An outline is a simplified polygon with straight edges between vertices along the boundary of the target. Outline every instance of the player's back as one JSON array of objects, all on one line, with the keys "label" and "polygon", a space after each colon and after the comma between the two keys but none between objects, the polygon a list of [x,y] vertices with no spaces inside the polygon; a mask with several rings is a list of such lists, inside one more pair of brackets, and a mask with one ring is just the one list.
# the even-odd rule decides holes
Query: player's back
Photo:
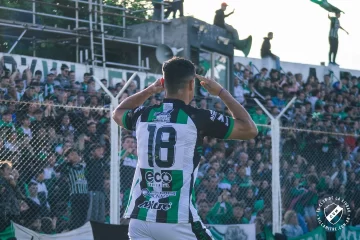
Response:
[{"label": "player's back", "polygon": [[208,122],[212,121],[216,127],[216,121],[222,124],[212,131],[218,131],[220,135],[214,137],[223,137],[229,134],[233,120],[213,111],[202,110],[191,107],[179,100],[165,99],[163,104],[145,108],[139,108],[126,115],[124,121],[128,129],[136,130],[138,154],[138,163],[135,174],[129,203],[126,210],[125,217],[138,219],[151,222],[174,223],[186,223],[200,220],[195,207],[195,201],[194,184],[202,151],[203,136],[207,134],[203,127],[209,126]]},{"label": "player's back", "polygon": [[[189,116],[188,107],[180,101],[173,100],[159,105],[144,109],[142,113],[139,117],[136,124],[136,132],[138,151],[138,162],[131,195],[132,199],[127,210],[126,216],[143,220],[161,222],[173,223],[188,222],[195,217],[198,221],[198,217],[193,203],[190,201],[193,193],[194,174],[200,158],[200,154],[196,151],[196,147],[198,131],[193,121]],[[200,152],[202,146],[198,146]]]}]

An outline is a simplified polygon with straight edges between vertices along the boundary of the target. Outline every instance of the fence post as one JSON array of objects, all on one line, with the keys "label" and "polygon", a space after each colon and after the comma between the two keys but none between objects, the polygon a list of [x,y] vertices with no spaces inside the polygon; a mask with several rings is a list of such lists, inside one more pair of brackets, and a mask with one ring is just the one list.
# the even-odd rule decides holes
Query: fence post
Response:
[{"label": "fence post", "polygon": [[[120,164],[118,155],[121,149],[121,145],[119,145],[119,127],[115,121],[111,118],[110,128],[111,136],[111,147],[110,152],[111,150],[110,171],[110,224],[120,224]],[[106,93],[110,96],[111,99],[110,112],[111,115],[118,105],[118,99],[131,83],[138,73],[136,71],[129,79],[125,84],[118,94],[115,97],[97,77],[93,76],[94,79]],[[121,127],[120,129],[120,138],[121,136]]]},{"label": "fence post", "polygon": [[282,217],[282,207],[281,196],[280,173],[280,118],[293,103],[297,99],[294,97],[281,112],[280,112],[278,116],[274,117],[268,112],[266,108],[262,105],[258,99],[254,99],[255,101],[262,109],[271,120],[271,131],[272,153],[272,219],[273,225],[272,230],[273,234],[277,233],[281,233]]}]

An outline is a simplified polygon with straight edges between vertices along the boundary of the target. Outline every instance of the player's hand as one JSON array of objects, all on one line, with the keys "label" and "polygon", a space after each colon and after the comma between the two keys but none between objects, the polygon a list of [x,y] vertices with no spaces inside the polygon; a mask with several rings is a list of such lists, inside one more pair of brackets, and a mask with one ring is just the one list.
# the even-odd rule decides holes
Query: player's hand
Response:
[{"label": "player's hand", "polygon": [[222,86],[218,83],[215,81],[204,77],[200,75],[196,74],[196,79],[197,77],[200,81],[200,83],[211,95],[218,96],[221,90],[222,90]]},{"label": "player's hand", "polygon": [[156,94],[162,92],[164,90],[164,86],[162,84],[161,79],[159,79],[157,80],[149,86],[149,90],[150,90],[152,94]]}]

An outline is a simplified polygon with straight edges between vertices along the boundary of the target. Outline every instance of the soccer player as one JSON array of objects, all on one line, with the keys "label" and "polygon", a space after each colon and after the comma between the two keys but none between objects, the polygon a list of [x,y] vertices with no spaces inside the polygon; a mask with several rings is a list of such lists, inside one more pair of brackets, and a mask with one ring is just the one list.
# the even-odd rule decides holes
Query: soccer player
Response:
[{"label": "soccer player", "polygon": [[[147,88],[125,99],[113,113],[113,119],[121,126],[127,129],[136,131],[138,151],[138,161],[133,181],[129,200],[125,213],[125,218],[130,218],[129,231],[130,240],[175,240],[212,239],[211,233],[203,225],[195,207],[195,198],[194,185],[202,152],[203,137],[207,136],[225,139],[253,139],[257,134],[257,128],[247,112],[231,95],[228,91],[222,88],[217,82],[195,74],[195,65],[186,59],[175,57],[165,62],[162,66],[164,83],[159,79]],[[219,96],[231,112],[234,117],[228,117],[214,111],[195,108],[189,105],[194,96],[195,86],[195,78],[199,79],[203,87],[212,95]],[[145,108],[141,106],[149,97],[166,89],[166,96],[162,104]]]}]

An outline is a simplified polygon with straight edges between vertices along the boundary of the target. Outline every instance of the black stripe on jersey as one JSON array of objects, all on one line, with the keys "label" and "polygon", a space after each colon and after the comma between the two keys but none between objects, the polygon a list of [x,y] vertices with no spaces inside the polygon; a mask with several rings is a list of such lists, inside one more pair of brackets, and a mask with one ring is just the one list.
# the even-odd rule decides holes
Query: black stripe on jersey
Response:
[{"label": "black stripe on jersey", "polygon": [[175,123],[177,122],[177,118],[179,113],[180,108],[174,108],[172,112],[171,111],[170,121],[171,123]]},{"label": "black stripe on jersey", "polygon": [[197,168],[200,161],[201,156],[199,152],[197,150],[198,144],[200,139],[202,143],[202,139],[203,138],[199,137],[199,133],[197,137],[197,141],[196,145],[194,149],[193,166],[193,172],[191,176],[191,183],[189,195],[190,196],[189,200],[189,222],[193,222],[193,217],[191,212],[190,207],[192,204],[192,199],[191,195],[193,190],[194,182],[194,172],[196,168]]},{"label": "black stripe on jersey", "polygon": [[197,129],[197,135],[196,144],[194,149],[193,166],[193,172],[191,175],[191,184],[189,192],[189,222],[191,223],[194,221],[190,206],[192,205],[192,199],[191,195],[193,190],[194,184],[194,172],[196,168],[197,168],[201,158],[201,155],[197,150],[198,147],[202,147],[203,143],[203,137],[198,127],[201,123],[196,121],[200,120],[198,119],[194,119],[194,115],[193,113],[194,109],[189,106],[187,106],[182,109],[193,121]]},{"label": "black stripe on jersey", "polygon": [[206,232],[206,228],[203,228],[203,224],[202,226],[201,222],[197,221],[198,222],[192,222],[191,225],[192,231],[196,237],[197,240],[212,240],[212,237]]},{"label": "black stripe on jersey", "polygon": [[194,174],[193,172],[191,175],[191,184],[189,194],[189,222],[192,223],[193,221],[193,217],[190,206],[191,206],[192,202],[191,196],[193,188]]},{"label": "black stripe on jersey", "polygon": [[[130,216],[133,218],[137,218],[140,208],[137,206],[139,205],[145,201],[146,201],[146,198],[145,198],[142,193],[135,201],[135,205],[133,210]],[[147,185],[145,177],[145,171],[147,170],[140,168],[141,175],[141,179],[142,179],[140,182],[140,189],[146,189],[147,187]]]},{"label": "black stripe on jersey", "polygon": [[147,122],[149,114],[150,114],[152,108],[148,108],[145,110],[144,111],[141,115],[140,118],[141,116],[140,121],[143,122]]},{"label": "black stripe on jersey", "polygon": [[[158,210],[156,216],[156,222],[159,222],[166,223],[167,219],[167,211],[162,210]],[[162,187],[162,191],[171,191],[172,189],[172,182],[170,182],[168,188]],[[169,203],[169,198],[162,198],[157,202],[162,203]],[[165,173],[169,173],[172,177],[172,171],[170,170],[161,170],[161,174]]]}]

